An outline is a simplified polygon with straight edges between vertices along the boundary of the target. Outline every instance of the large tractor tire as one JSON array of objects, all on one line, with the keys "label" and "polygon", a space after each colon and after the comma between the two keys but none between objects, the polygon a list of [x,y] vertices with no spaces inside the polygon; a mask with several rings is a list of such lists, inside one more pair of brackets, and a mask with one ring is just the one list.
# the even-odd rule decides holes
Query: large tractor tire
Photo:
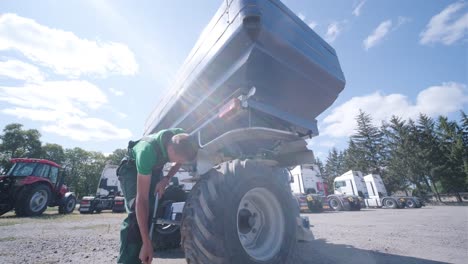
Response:
[{"label": "large tractor tire", "polygon": [[71,214],[74,210],[76,206],[76,198],[74,195],[70,195],[65,199],[64,203],[60,205],[58,210],[59,212],[59,214]]},{"label": "large tractor tire", "polygon": [[268,264],[297,263],[296,259],[297,255],[295,251],[298,210],[291,193],[288,189],[287,179],[283,177],[284,173],[281,169],[270,167],[259,161],[246,160],[242,161],[237,160],[224,163],[202,176],[190,193],[184,208],[182,227],[182,243],[187,263],[194,264],[217,263],[234,264],[252,264],[257,263]]},{"label": "large tractor tire", "polygon": [[[179,248],[181,243],[181,237],[180,226],[176,225],[156,225],[154,229],[153,241],[152,242],[154,251],[171,249],[175,248]],[[164,211],[167,206],[174,202],[185,202],[187,197],[187,193],[180,188],[176,186],[169,186],[166,190],[162,198],[159,202],[157,216],[159,218],[163,217]]]},{"label": "large tractor tire", "polygon": [[15,212],[17,216],[38,216],[42,214],[46,210],[51,196],[49,187],[43,184],[40,184],[29,187],[26,187],[21,193],[15,207]]}]

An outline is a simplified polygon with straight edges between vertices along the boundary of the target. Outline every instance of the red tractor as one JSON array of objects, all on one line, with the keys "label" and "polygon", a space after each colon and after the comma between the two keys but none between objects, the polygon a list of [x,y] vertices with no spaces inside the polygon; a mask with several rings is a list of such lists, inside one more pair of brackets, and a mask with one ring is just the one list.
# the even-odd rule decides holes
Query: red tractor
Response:
[{"label": "red tractor", "polygon": [[67,186],[63,184],[64,175],[61,171],[59,165],[51,161],[42,159],[16,158],[11,160],[13,165],[6,175],[0,177],[0,215],[14,209],[17,216],[36,216],[40,215],[46,210],[47,206],[59,206],[58,213],[65,214],[72,213],[75,208],[76,202],[76,198],[74,194],[70,192]]}]

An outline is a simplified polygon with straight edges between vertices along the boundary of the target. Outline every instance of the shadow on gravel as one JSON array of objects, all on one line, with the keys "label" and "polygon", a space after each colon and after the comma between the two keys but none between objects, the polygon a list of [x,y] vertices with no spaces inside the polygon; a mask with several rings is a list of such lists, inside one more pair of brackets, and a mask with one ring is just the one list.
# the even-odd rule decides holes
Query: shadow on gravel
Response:
[{"label": "shadow on gravel", "polygon": [[348,245],[336,244],[327,243],[324,239],[319,239],[312,242],[298,243],[298,250],[302,264],[314,263],[321,264],[336,263],[359,264],[398,264],[402,263],[409,264],[446,264],[446,262],[442,262],[396,255],[369,250],[358,249]]}]

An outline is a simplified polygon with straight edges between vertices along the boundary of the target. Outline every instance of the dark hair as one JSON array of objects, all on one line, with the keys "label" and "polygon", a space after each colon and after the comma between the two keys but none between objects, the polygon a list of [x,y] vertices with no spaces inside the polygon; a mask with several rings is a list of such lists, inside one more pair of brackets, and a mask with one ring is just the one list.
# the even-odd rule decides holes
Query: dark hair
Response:
[{"label": "dark hair", "polygon": [[182,134],[178,134],[173,136],[171,142],[170,140],[170,145],[171,145],[175,153],[185,158],[187,162],[188,161],[192,161],[195,160],[198,151],[198,147],[193,140],[189,134],[183,133]]}]

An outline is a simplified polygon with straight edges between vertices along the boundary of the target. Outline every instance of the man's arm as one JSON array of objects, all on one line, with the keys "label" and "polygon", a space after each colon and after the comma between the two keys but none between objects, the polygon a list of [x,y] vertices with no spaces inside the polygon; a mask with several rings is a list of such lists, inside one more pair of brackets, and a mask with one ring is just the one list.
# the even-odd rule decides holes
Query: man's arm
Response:
[{"label": "man's arm", "polygon": [[137,180],[136,210],[136,215],[139,228],[143,244],[142,248],[140,252],[140,259],[145,263],[151,263],[153,252],[152,243],[149,236],[148,224],[149,208],[149,194],[151,179],[151,175],[143,175],[138,173]]},{"label": "man's arm", "polygon": [[171,179],[179,170],[182,164],[178,163],[174,163],[176,164],[173,164],[169,171],[167,175],[160,180],[156,186],[155,190],[158,194],[161,198],[164,193],[165,189],[169,183]]},{"label": "man's arm", "polygon": [[180,163],[174,163],[171,167],[167,175],[165,176],[169,178],[169,180],[178,172],[182,164]]}]

